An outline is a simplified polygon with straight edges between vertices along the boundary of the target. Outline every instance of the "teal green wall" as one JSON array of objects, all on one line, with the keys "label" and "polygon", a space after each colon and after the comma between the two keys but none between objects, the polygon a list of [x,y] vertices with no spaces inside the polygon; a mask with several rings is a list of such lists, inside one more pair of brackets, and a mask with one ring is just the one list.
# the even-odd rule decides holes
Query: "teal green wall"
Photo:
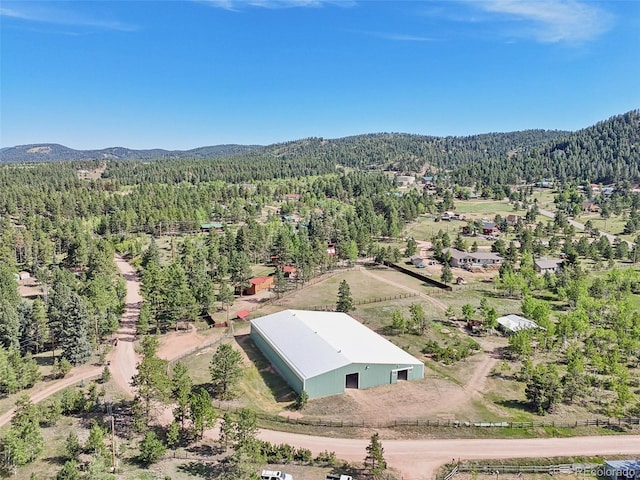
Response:
[{"label": "teal green wall", "polygon": [[[306,380],[306,390],[310,398],[314,398],[343,393],[345,390],[345,381],[346,375],[354,373],[359,373],[359,389],[364,389],[391,383],[392,370],[411,368],[413,365],[399,364],[351,364],[344,367],[310,378]],[[408,373],[408,380],[421,379],[424,374],[424,365],[415,365]]]},{"label": "teal green wall", "polygon": [[303,389],[303,381],[298,374],[283,361],[280,356],[263,338],[258,331],[251,327],[251,337],[256,345],[264,355],[271,363],[278,372],[292,388],[295,392],[300,393]]},{"label": "teal green wall", "polygon": [[305,389],[310,399],[343,393],[345,389],[346,374],[359,373],[359,388],[363,389],[392,383],[392,370],[411,368],[408,373],[408,380],[419,379],[423,378],[424,372],[424,365],[391,364],[351,364],[305,380],[300,377],[297,373],[284,362],[280,356],[264,339],[257,330],[251,328],[251,337],[255,344],[289,385],[298,393]]}]

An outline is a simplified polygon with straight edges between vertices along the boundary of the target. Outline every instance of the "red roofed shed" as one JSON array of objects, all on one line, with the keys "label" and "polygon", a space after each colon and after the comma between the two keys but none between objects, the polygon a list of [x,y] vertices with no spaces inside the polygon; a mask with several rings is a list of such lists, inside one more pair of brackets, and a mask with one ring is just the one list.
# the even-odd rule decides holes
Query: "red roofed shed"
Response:
[{"label": "red roofed shed", "polygon": [[259,292],[268,289],[273,286],[274,282],[274,277],[270,276],[263,276],[259,277],[256,277],[249,280],[251,285],[244,290],[244,294],[249,295],[254,295]]}]

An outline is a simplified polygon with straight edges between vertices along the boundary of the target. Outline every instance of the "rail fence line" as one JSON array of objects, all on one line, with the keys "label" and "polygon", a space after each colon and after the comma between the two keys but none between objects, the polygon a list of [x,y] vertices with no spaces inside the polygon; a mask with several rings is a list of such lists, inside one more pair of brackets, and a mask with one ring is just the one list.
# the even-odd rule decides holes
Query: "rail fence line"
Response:
[{"label": "rail fence line", "polygon": [[[502,421],[487,422],[483,421],[472,422],[470,421],[430,419],[397,419],[384,422],[375,422],[347,420],[332,420],[308,418],[293,418],[257,412],[257,418],[278,423],[337,428],[382,428],[405,427],[434,427],[457,428],[505,428],[510,429],[543,427],[564,428],[574,428],[588,426],[631,426],[636,425],[640,426],[640,418],[630,417],[577,420],[573,422],[541,421],[524,422]],[[215,407],[224,411],[237,412],[240,408],[231,406],[215,400]]]},{"label": "rail fence line", "polygon": [[219,337],[215,339],[209,341],[193,349],[184,352],[178,356],[168,361],[167,370],[168,375],[171,373],[171,369],[175,363],[186,357],[197,353],[210,347],[222,342],[222,341],[233,337],[233,326],[231,323],[230,331]]},{"label": "rail fence line", "polygon": [[[378,303],[388,301],[416,297],[420,295],[416,293],[402,293],[404,294],[399,294],[362,300],[353,302],[354,305],[365,305],[374,303]],[[321,311],[335,311],[335,304],[331,305],[326,305],[310,307],[310,310]]]}]

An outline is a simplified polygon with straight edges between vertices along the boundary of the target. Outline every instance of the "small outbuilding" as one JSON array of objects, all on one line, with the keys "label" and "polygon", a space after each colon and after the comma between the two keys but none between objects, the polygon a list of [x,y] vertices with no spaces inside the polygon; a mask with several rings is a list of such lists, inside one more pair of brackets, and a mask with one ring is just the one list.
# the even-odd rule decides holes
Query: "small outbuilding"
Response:
[{"label": "small outbuilding", "polygon": [[412,256],[411,258],[411,262],[415,267],[420,268],[425,268],[426,266],[426,260],[419,256]]},{"label": "small outbuilding", "polygon": [[540,328],[536,323],[519,315],[511,314],[497,318],[497,322],[499,326],[505,333],[510,334],[523,330]]},{"label": "small outbuilding", "polygon": [[261,291],[267,290],[274,285],[274,276],[262,276],[260,277],[254,277],[249,280],[250,284],[247,288],[244,289],[244,295],[254,295]]},{"label": "small outbuilding", "polygon": [[420,361],[345,313],[292,310],[287,310],[251,320],[251,339],[296,393],[305,390],[310,399],[343,393],[347,389],[364,389],[381,385],[424,378],[424,364]]},{"label": "small outbuilding", "polygon": [[245,320],[249,317],[250,313],[249,311],[245,310],[241,310],[236,313],[236,317],[240,320],[244,321]]}]

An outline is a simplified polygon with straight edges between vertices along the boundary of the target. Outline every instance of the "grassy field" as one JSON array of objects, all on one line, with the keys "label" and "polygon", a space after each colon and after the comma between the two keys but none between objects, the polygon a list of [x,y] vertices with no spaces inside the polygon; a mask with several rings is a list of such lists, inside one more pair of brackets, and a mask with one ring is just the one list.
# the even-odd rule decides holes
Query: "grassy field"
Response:
[{"label": "grassy field", "polygon": [[337,272],[335,275],[323,281],[313,285],[284,299],[280,303],[284,308],[299,309],[307,309],[320,306],[335,306],[337,299],[339,284],[345,279],[349,285],[354,301],[366,301],[381,297],[398,295],[405,292],[402,288],[377,281],[364,275],[358,271]]}]

